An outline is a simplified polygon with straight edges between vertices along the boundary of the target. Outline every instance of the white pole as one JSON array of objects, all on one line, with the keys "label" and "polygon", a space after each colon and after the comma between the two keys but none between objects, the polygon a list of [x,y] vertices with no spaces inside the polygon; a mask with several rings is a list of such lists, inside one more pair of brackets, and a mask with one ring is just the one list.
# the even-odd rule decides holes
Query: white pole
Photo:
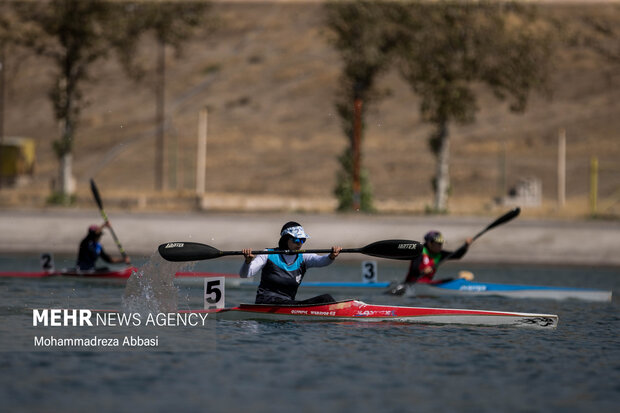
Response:
[{"label": "white pole", "polygon": [[207,153],[207,109],[205,108],[200,111],[199,116],[198,136],[197,155],[197,164],[196,187],[196,192],[198,196],[203,196],[205,192],[206,161]]},{"label": "white pole", "polygon": [[558,136],[558,171],[557,169],[558,177],[558,207],[561,208],[565,206],[566,182],[566,133],[564,129],[560,129]]}]

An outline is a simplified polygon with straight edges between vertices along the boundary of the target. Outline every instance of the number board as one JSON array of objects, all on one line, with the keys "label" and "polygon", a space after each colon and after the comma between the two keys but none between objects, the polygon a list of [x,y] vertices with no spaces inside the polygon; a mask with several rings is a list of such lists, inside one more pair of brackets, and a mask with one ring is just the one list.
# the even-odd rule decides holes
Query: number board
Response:
[{"label": "number board", "polygon": [[46,271],[53,271],[54,269],[54,261],[53,254],[49,253],[43,253],[40,258],[41,268]]},{"label": "number board", "polygon": [[378,278],[377,263],[376,261],[363,261],[361,265],[362,271],[362,283],[374,283],[378,282]]},{"label": "number board", "polygon": [[212,278],[204,278],[204,309],[217,309],[225,307],[225,277],[216,277]]}]

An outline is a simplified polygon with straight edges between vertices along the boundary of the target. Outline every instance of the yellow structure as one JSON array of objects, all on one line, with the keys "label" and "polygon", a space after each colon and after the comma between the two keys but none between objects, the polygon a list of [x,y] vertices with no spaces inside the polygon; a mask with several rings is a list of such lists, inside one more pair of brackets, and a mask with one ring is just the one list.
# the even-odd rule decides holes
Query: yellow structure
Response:
[{"label": "yellow structure", "polygon": [[35,142],[33,138],[17,137],[4,137],[0,144],[0,178],[3,183],[12,184],[17,183],[20,178],[33,176],[35,165]]}]

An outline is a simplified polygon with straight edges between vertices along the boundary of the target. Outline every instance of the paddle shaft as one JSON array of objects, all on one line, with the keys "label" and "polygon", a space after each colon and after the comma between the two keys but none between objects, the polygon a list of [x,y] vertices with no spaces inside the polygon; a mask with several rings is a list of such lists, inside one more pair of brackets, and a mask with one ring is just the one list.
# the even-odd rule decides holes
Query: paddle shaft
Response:
[{"label": "paddle shaft", "polygon": [[[251,251],[251,255],[277,254],[291,255],[295,254],[314,253],[320,254],[323,253],[331,253],[333,249],[313,249],[305,250],[299,249],[301,250],[261,250]],[[221,256],[234,255],[243,255],[243,251],[220,251]],[[347,249],[342,249],[339,253],[360,253],[362,249],[358,248],[351,248]]]},{"label": "paddle shaft", "polygon": [[109,230],[123,258],[127,258],[127,255],[119,240],[114,231],[104,210],[101,198],[99,192],[93,179],[90,180],[91,186],[91,190],[98,206],[101,214],[104,220],[108,225]]}]

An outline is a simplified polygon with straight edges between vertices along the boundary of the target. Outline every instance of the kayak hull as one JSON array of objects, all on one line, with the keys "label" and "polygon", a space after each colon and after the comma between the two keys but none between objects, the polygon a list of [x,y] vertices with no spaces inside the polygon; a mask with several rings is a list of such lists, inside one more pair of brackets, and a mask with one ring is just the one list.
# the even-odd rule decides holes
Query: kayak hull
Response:
[{"label": "kayak hull", "polygon": [[230,320],[329,321],[381,322],[386,321],[425,324],[441,324],[503,326],[511,326],[537,328],[557,328],[558,319],[557,315],[478,310],[413,307],[378,305],[372,305],[356,300],[347,300],[329,304],[297,305],[242,304],[234,308],[211,310],[198,310],[204,312],[213,313],[217,319]]},{"label": "kayak hull", "polygon": [[498,296],[512,298],[535,298],[561,300],[572,299],[588,301],[609,302],[613,299],[611,291],[578,288],[545,286],[499,284],[474,282],[463,279],[456,279],[447,282],[429,283],[420,283],[408,286],[407,296],[430,297],[455,296]]},{"label": "kayak hull", "polygon": [[108,279],[126,279],[130,277],[133,272],[138,271],[134,266],[116,270],[103,270],[84,271],[73,268],[71,269],[67,269],[47,271],[24,272],[18,271],[10,271],[0,272],[0,277],[27,278],[39,278],[56,277],[85,278]]},{"label": "kayak hull", "polygon": [[[6,271],[0,272],[0,277],[23,278],[36,278],[59,277],[98,279],[127,279],[135,272],[139,270],[135,267],[128,267],[123,269],[113,270],[105,270],[83,271],[76,269],[67,269],[47,271],[35,271],[31,272],[19,271]],[[193,279],[212,277],[217,277],[238,278],[237,274],[228,274],[205,272],[177,272],[174,277],[181,278],[195,278]]]}]

